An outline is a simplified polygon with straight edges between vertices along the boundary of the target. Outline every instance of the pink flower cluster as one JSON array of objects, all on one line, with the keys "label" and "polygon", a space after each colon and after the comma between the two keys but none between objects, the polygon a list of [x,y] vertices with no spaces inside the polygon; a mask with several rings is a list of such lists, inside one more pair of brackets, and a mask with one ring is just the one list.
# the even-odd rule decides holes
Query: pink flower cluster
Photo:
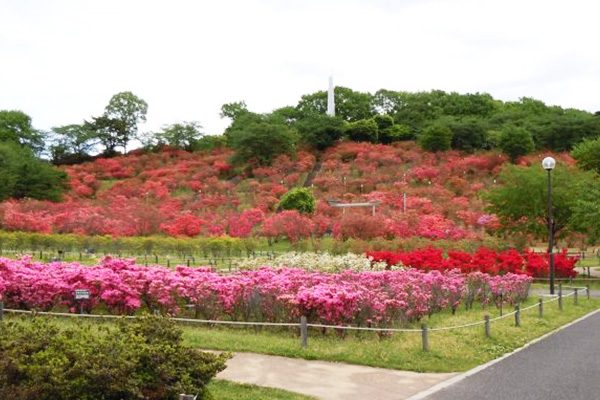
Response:
[{"label": "pink flower cluster", "polygon": [[435,271],[425,272],[414,269],[393,271],[367,272],[348,271],[332,274],[289,268],[265,268],[222,275],[205,268],[178,267],[174,269],[136,265],[134,261],[106,258],[97,266],[89,267],[74,263],[36,263],[26,256],[20,260],[0,259],[0,297],[8,307],[44,310],[76,309],[75,289],[88,289],[92,298],[83,301],[84,308],[89,312],[132,313],[139,309],[159,310],[180,316],[193,311],[196,317],[243,321],[297,322],[301,315],[307,316],[310,322],[317,323],[386,327],[412,322],[443,309],[456,309],[463,300],[474,299],[487,304],[495,301],[494,294],[502,288],[507,302],[521,301],[527,297],[531,277],[509,274],[494,277],[480,273],[465,275],[456,270],[445,272]]}]

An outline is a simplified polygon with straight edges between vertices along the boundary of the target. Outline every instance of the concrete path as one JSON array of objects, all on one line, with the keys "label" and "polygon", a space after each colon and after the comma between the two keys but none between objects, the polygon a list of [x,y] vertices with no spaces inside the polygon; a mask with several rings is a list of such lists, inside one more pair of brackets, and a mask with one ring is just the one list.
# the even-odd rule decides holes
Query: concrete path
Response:
[{"label": "concrete path", "polygon": [[409,372],[321,361],[314,361],[256,354],[252,353],[236,353],[232,359],[228,361],[226,369],[219,374],[218,378],[244,383],[283,389],[316,397],[320,399],[335,400],[371,399],[376,400],[401,400],[409,397],[456,375],[455,373],[446,373],[442,374]]},{"label": "concrete path", "polygon": [[600,312],[597,312],[529,346],[451,385],[428,396],[418,395],[413,399],[442,400],[487,400],[537,400],[596,399],[600,398],[600,382],[597,375],[600,370]]}]

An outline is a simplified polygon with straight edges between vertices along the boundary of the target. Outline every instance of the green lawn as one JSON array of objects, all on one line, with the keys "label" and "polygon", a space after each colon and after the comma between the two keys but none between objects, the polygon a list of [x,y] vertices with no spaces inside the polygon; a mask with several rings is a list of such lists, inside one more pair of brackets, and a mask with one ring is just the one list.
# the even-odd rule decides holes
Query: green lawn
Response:
[{"label": "green lawn", "polygon": [[221,380],[212,380],[208,387],[214,400],[227,400],[231,399],[240,400],[262,400],[266,399],[273,400],[304,400],[315,399],[312,397],[306,396],[295,393],[282,390],[263,387],[252,385],[234,383],[229,381]]},{"label": "green lawn", "polygon": [[[352,333],[343,338],[331,331],[324,334],[316,330],[310,330],[308,349],[302,349],[295,331],[275,331],[265,328],[258,332],[252,329],[189,327],[184,327],[184,337],[187,344],[197,348],[243,352],[253,352],[292,357],[343,362],[396,369],[426,372],[444,372],[465,371],[515,349],[536,338],[600,307],[600,299],[587,300],[581,295],[578,305],[574,305],[572,296],[564,299],[564,311],[560,312],[556,302],[545,304],[543,319],[537,316],[537,307],[521,313],[521,327],[515,327],[513,315],[491,324],[491,338],[485,338],[483,325],[448,331],[430,332],[430,352],[422,352],[420,333],[398,333],[386,338],[379,338],[376,334],[368,332]],[[488,312],[493,317],[499,313],[496,309],[484,310],[478,308],[467,312],[463,310],[453,317],[450,313],[436,314],[426,321],[430,327],[452,326],[483,320],[483,316]],[[531,298],[523,307],[536,303],[538,298]]]}]

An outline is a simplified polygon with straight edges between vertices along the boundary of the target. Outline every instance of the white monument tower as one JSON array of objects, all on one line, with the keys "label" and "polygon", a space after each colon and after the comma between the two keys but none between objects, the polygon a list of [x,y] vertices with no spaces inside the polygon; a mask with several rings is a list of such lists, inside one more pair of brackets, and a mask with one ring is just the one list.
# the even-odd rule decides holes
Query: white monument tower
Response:
[{"label": "white monument tower", "polygon": [[327,100],[327,110],[326,114],[331,117],[335,116],[335,106],[334,91],[333,78],[331,75],[329,78],[329,86]]}]

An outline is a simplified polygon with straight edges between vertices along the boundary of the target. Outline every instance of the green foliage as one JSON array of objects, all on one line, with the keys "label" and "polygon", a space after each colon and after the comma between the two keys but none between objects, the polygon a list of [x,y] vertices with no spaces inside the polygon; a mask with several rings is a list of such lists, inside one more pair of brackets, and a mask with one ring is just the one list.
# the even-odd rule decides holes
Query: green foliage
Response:
[{"label": "green foliage", "polygon": [[502,151],[509,156],[512,162],[516,161],[518,157],[528,154],[534,150],[534,142],[531,133],[524,128],[511,126],[507,126],[501,130],[498,142],[498,144]]},{"label": "green foliage", "polygon": [[229,146],[236,151],[232,160],[233,164],[270,165],[273,159],[282,154],[294,155],[297,136],[287,125],[272,121],[267,117],[251,113],[247,113],[236,119],[232,125],[228,129],[226,133]]},{"label": "green foliage", "polygon": [[29,198],[45,200],[59,201],[63,192],[68,187],[68,180],[65,172],[57,169],[45,161],[40,160],[35,157],[30,149],[9,142],[7,143],[0,143],[0,200],[4,200],[8,198]]},{"label": "green foliage", "polygon": [[182,343],[182,332],[167,319],[155,317],[144,317],[132,322],[121,320],[117,327],[100,326],[94,327],[89,325],[64,327],[40,318],[27,319],[0,323],[0,398],[48,400],[89,399],[123,400],[128,399],[176,399],[179,393],[199,393],[199,398],[205,398],[207,384],[217,373],[225,368],[227,354],[217,355],[184,347]]},{"label": "green foliage", "polygon": [[246,105],[244,101],[235,102],[224,104],[221,108],[221,112],[220,114],[221,118],[229,118],[234,121],[241,116],[249,112]]},{"label": "green foliage", "polygon": [[452,130],[447,126],[439,123],[431,125],[424,129],[422,133],[418,137],[418,142],[424,150],[432,152],[450,150],[452,139]]},{"label": "green foliage", "polygon": [[361,141],[370,142],[374,143],[378,141],[378,127],[376,121],[372,119],[364,119],[348,123],[345,127],[344,132],[346,136],[350,139],[354,141]]},{"label": "green foliage", "polygon": [[198,122],[193,121],[191,122],[176,123],[164,127],[162,131],[154,134],[154,139],[158,145],[166,144],[172,147],[183,149],[190,151],[194,149],[199,141],[203,136],[202,127]]},{"label": "green foliage", "polygon": [[225,136],[221,135],[206,135],[193,142],[191,146],[191,151],[208,151],[217,148],[225,147],[227,144],[227,140]]},{"label": "green foliage", "polygon": [[98,140],[94,131],[89,129],[89,126],[84,124],[80,125],[74,124],[52,128],[53,132],[57,137],[54,144],[50,146],[50,151],[52,158],[54,164],[69,164],[82,162],[90,159],[89,152],[98,144]]},{"label": "green foliage", "polygon": [[[547,172],[539,164],[526,168],[509,165],[499,175],[499,185],[485,194],[483,198],[490,203],[489,210],[498,216],[502,224],[501,232],[533,234],[541,239],[547,234],[548,225],[547,216]],[[553,181],[552,197],[554,222],[553,229],[556,235],[563,236],[569,232],[580,232],[585,233],[598,225],[598,220],[590,220],[584,224],[581,217],[586,215],[581,205],[596,202],[600,195],[600,182],[597,175],[558,165],[551,173]]]},{"label": "green foliage", "polygon": [[[345,87],[337,86],[334,88],[335,110],[335,115],[346,121],[352,122],[370,118],[375,115],[372,106],[373,97],[370,93],[366,93],[355,91]],[[325,114],[327,109],[327,92],[323,91],[319,91],[311,94],[303,95],[296,107],[299,113],[298,117],[301,118],[314,114]]]},{"label": "green foliage", "polygon": [[585,140],[575,146],[571,154],[577,161],[577,165],[581,168],[587,170],[593,170],[600,174],[600,136],[595,139],[591,139]]},{"label": "green foliage", "polygon": [[31,149],[36,153],[40,153],[44,146],[44,137],[43,133],[33,128],[31,124],[31,118],[26,114],[20,111],[12,110],[0,110],[0,142],[11,142],[20,144]]},{"label": "green foliage", "polygon": [[448,126],[452,132],[452,137],[451,148],[471,152],[487,147],[487,124],[484,119],[477,117],[466,117],[459,119],[448,119]]},{"label": "green foliage", "polygon": [[415,135],[407,125],[399,124],[395,124],[390,127],[382,130],[380,128],[378,135],[379,141],[384,144],[389,144],[398,141],[415,140]]},{"label": "green foliage", "polygon": [[324,114],[311,114],[295,122],[294,127],[298,130],[300,137],[300,141],[305,144],[318,150],[323,150],[331,146],[342,137],[344,130],[345,122],[339,117],[331,117]]},{"label": "green foliage", "polygon": [[115,147],[122,146],[125,152],[130,140],[138,138],[143,142],[143,138],[138,137],[138,131],[137,124],[146,120],[148,106],[145,101],[130,92],[121,92],[112,96],[102,116],[97,117],[93,117],[91,122],[84,122],[85,129],[95,132],[95,136],[102,144],[105,148],[104,154],[111,155],[115,154]]},{"label": "green foliage", "polygon": [[311,214],[315,212],[316,202],[314,196],[308,188],[293,188],[283,195],[278,205],[278,209],[283,210],[298,210],[300,213]]}]

